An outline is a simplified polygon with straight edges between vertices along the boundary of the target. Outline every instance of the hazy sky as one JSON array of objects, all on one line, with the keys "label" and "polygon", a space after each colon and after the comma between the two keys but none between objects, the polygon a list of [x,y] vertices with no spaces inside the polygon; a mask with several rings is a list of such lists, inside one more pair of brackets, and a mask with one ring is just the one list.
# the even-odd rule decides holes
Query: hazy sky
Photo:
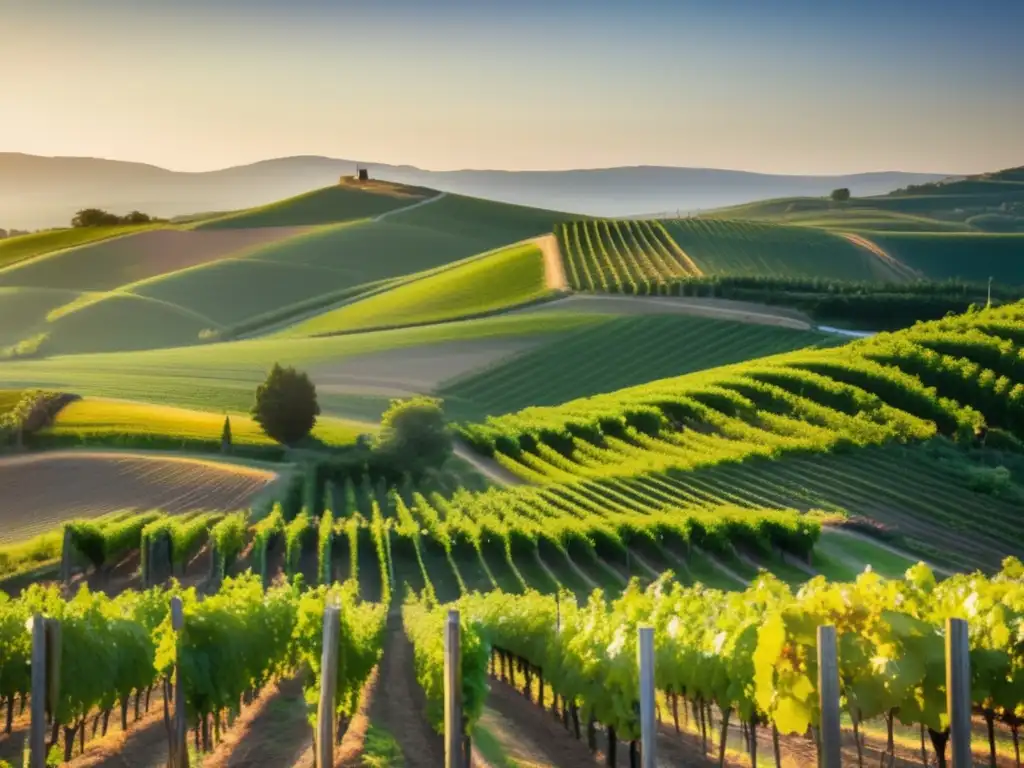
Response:
[{"label": "hazy sky", "polygon": [[780,173],[838,173],[879,170],[967,173],[1024,164],[1024,0],[330,0],[0,0],[0,150],[49,155],[83,155],[142,161],[180,170],[205,170],[285,155],[312,154],[440,169],[471,168],[537,169],[652,164],[737,168]]}]

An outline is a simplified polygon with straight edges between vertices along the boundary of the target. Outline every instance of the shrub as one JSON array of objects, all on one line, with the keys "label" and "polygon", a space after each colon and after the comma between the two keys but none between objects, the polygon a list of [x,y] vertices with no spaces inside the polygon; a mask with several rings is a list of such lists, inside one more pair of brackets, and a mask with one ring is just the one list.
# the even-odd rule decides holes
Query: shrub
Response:
[{"label": "shrub", "polygon": [[382,416],[382,427],[374,450],[397,469],[414,473],[422,472],[428,469],[441,467],[452,453],[453,439],[445,421],[440,400],[427,397],[418,397],[407,400],[393,400],[389,408]]},{"label": "shrub", "polygon": [[839,188],[833,190],[830,196],[833,201],[838,202],[844,202],[849,200],[851,196],[850,190],[847,188]]},{"label": "shrub", "polygon": [[307,374],[275,364],[264,383],[258,387],[251,415],[269,437],[285,445],[293,445],[307,436],[312,430],[320,413],[315,387]]}]

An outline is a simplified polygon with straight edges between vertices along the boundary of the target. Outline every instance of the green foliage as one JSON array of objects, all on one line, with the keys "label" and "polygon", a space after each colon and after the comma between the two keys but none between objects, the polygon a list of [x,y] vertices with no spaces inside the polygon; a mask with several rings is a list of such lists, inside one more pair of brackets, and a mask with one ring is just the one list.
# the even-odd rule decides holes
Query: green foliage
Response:
[{"label": "green foliage", "polygon": [[340,625],[335,705],[337,715],[350,719],[357,709],[362,686],[381,657],[387,608],[384,603],[366,603],[358,599],[358,584],[352,580],[342,584],[326,585],[304,592],[299,601],[294,641],[298,662],[307,664],[312,674],[306,686],[306,696],[311,724],[315,722],[315,706],[322,680],[323,626],[325,607],[330,604],[339,607]]},{"label": "green foliage", "polygon": [[210,530],[210,540],[215,543],[217,556],[217,569],[221,579],[225,578],[228,570],[245,546],[247,530],[247,515],[243,512],[238,512],[225,517],[214,525]]},{"label": "green foliage", "polygon": [[[409,600],[403,607],[403,623],[414,650],[414,663],[417,679],[426,694],[428,721],[438,733],[444,733],[444,637],[448,613],[447,606],[433,607],[423,602]],[[463,720],[467,734],[472,734],[473,729],[483,710],[487,694],[487,667],[491,648],[477,623],[464,615],[460,615],[460,641]]]},{"label": "green foliage", "polygon": [[285,521],[279,502],[273,508],[269,515],[254,525],[252,529],[253,537],[253,549],[254,557],[258,564],[260,576],[266,577],[268,567],[267,560],[267,549],[272,538],[284,532]]},{"label": "green foliage", "polygon": [[307,375],[290,367],[284,368],[275,363],[265,382],[257,388],[255,402],[251,411],[254,421],[259,423],[268,436],[286,445],[292,445],[308,435],[312,430],[320,413],[315,387]]},{"label": "green foliage", "polygon": [[122,217],[97,208],[80,209],[71,220],[71,227],[76,228],[109,227],[124,226],[134,226],[153,223],[162,221],[139,211],[134,211]]},{"label": "green foliage", "polygon": [[334,529],[334,517],[330,508],[326,508],[321,515],[318,527],[318,577],[321,584],[331,584]]},{"label": "green foliage", "polygon": [[837,188],[832,191],[830,195],[830,199],[835,202],[845,202],[850,200],[851,194],[849,188]]},{"label": "green foliage", "polygon": [[313,520],[304,510],[284,527],[285,541],[285,564],[286,572],[289,578],[294,577],[298,572],[301,557],[310,535],[313,531]]},{"label": "green foliage", "polygon": [[405,400],[393,400],[389,409],[383,414],[381,428],[374,447],[374,451],[385,457],[397,470],[420,473],[428,469],[441,467],[452,453],[453,441],[445,421],[441,401],[434,398],[418,397]]},{"label": "green foliage", "polygon": [[230,421],[230,416],[225,416],[221,437],[221,452],[227,454],[231,452],[232,444],[232,437]]}]

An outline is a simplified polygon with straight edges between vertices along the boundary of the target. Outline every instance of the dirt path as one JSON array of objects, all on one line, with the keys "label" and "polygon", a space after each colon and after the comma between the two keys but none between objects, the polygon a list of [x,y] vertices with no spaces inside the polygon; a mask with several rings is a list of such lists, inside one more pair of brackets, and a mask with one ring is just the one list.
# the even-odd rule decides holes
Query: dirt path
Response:
[{"label": "dirt path", "polygon": [[550,290],[564,291],[570,290],[565,272],[564,265],[557,238],[553,233],[533,238],[532,242],[538,246],[542,252],[544,260],[546,283]]},{"label": "dirt path", "polygon": [[915,281],[925,276],[894,257],[874,242],[862,236],[851,233],[838,233],[843,237],[856,246],[866,250],[879,259],[887,266],[894,271],[903,279],[909,281]]},{"label": "dirt path", "polygon": [[404,756],[404,768],[436,768],[444,765],[443,739],[432,730],[425,717],[426,707],[424,694],[417,681],[414,668],[413,647],[404,632],[400,610],[395,609],[389,612],[384,650],[380,666],[378,683],[370,710],[370,720],[395,738]]},{"label": "dirt path", "polygon": [[448,193],[444,192],[439,192],[439,194],[422,200],[411,205],[387,211],[371,219],[374,222],[380,221],[394,215],[408,212],[419,207],[431,204],[438,202],[446,197]]},{"label": "dirt path", "polygon": [[306,718],[306,705],[304,700],[301,676],[295,676],[267,689],[260,698],[242,713],[216,748],[203,762],[203,768],[278,768],[295,764],[310,745],[313,737],[312,729]]},{"label": "dirt path", "polygon": [[606,312],[612,314],[665,314],[676,313],[716,319],[721,319],[802,330],[813,330],[813,323],[782,312],[774,312],[771,307],[719,299],[706,299],[686,297],[640,296],[609,294],[575,294],[539,306],[519,311],[539,312],[544,311]]},{"label": "dirt path", "polygon": [[480,723],[499,742],[505,755],[524,767],[556,766],[560,768],[591,768],[598,764],[597,758],[587,749],[585,742],[576,740],[554,716],[527,701],[522,694],[514,690],[507,684],[491,678],[485,713]]},{"label": "dirt path", "polygon": [[496,462],[477,453],[460,439],[456,439],[454,447],[454,454],[471,465],[478,471],[496,483],[504,486],[513,485],[521,485],[526,482]]}]

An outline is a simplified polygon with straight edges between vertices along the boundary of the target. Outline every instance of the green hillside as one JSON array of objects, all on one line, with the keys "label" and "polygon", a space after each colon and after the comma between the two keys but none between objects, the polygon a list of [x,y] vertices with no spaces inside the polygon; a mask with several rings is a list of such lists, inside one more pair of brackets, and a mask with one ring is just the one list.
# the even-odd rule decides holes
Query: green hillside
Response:
[{"label": "green hillside", "polygon": [[885,233],[876,232],[863,234],[896,259],[933,280],[961,279],[965,281],[984,282],[990,277],[1005,285],[1024,286],[1024,234],[964,233]]},{"label": "green hillside", "polygon": [[850,228],[877,231],[915,231],[1024,232],[1024,172],[1020,167],[990,173],[913,186],[882,195],[854,198],[840,203],[826,198],[784,198],[762,201],[701,213],[701,218],[753,219],[840,229]]},{"label": "green hillside", "polygon": [[394,288],[317,316],[284,331],[283,336],[314,336],[361,330],[427,324],[486,314],[539,300],[554,293],[547,287],[543,254],[535,244],[523,244],[508,247],[423,276],[412,275],[409,280]]},{"label": "green hillside", "polygon": [[336,185],[316,190],[264,206],[237,212],[211,219],[204,219],[195,224],[195,229],[202,230],[323,225],[378,216],[422,201],[439,194],[434,190],[392,184],[385,182],[356,182],[346,181]]},{"label": "green hillside", "polygon": [[[1,306],[14,292],[0,293],[0,313],[13,319],[1,338],[9,348],[30,339],[36,354],[53,355],[181,346],[258,331],[354,298],[395,280],[551,231],[563,214],[454,196],[418,197],[424,204],[405,212],[393,205],[390,217],[367,220],[363,197],[415,205],[417,201],[405,187],[400,196],[338,186],[274,205],[275,220],[244,213],[246,228],[236,228],[237,218],[227,229],[204,225],[198,230],[163,229],[56,253],[0,271],[0,287],[40,289],[11,301],[9,310]],[[314,202],[349,222],[302,227],[297,222],[310,224]],[[42,289],[76,290],[56,305],[56,293],[41,293]]]},{"label": "green hillside", "polygon": [[[821,498],[840,509],[899,525],[929,553],[949,546],[949,529],[957,530],[956,552],[948,555],[961,564],[992,568],[1002,555],[1024,553],[1022,540],[1002,533],[1019,525],[1024,492],[1024,464],[1018,454],[1024,429],[1024,372],[1018,345],[1024,341],[1024,303],[916,326],[832,349],[795,352],[658,381],[549,408],[530,408],[463,428],[464,435],[480,450],[525,479],[578,495],[621,495],[623,503],[659,505],[711,497],[799,507],[821,506]],[[758,480],[736,479],[736,470],[752,463],[797,484],[774,490]],[[987,446],[1012,446],[1015,453],[979,453],[971,447],[988,428]],[[887,460],[898,445],[932,445],[897,461]],[[734,480],[716,485],[699,477],[728,470]],[[903,467],[918,460],[931,469],[909,474]],[[800,491],[810,483],[815,495]]]},{"label": "green hillside", "polygon": [[592,324],[481,371],[447,382],[438,393],[445,399],[447,413],[459,419],[475,419],[514,411],[533,405],[550,405],[659,379],[811,346],[825,346],[839,343],[839,337],[772,326],[671,314],[616,317]]},{"label": "green hillside", "polygon": [[63,249],[133,233],[143,229],[151,228],[152,225],[137,226],[94,227],[59,229],[0,239],[0,269],[24,260]]}]

